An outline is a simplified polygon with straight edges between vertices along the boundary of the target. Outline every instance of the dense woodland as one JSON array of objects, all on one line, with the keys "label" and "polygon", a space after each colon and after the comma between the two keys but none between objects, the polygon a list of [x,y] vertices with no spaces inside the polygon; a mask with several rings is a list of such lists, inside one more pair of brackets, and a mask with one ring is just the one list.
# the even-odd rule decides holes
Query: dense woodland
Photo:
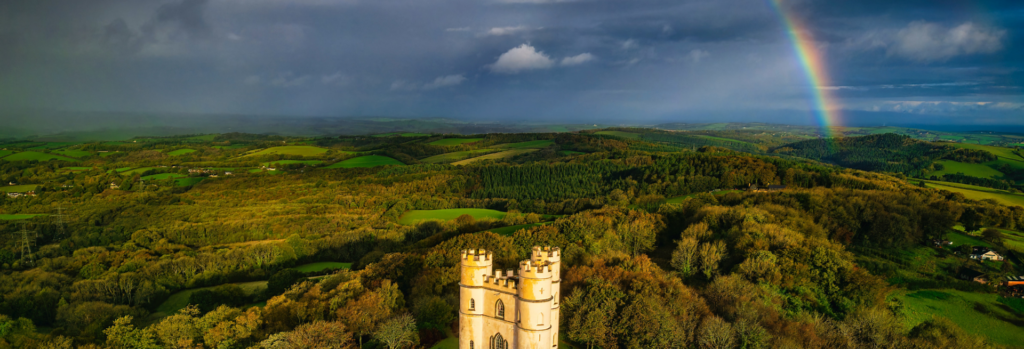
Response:
[{"label": "dense woodland", "polygon": [[[1024,207],[970,200],[961,194],[910,185],[905,179],[942,157],[984,162],[988,155],[949,149],[895,135],[808,141],[786,145],[758,141],[756,133],[743,133],[742,143],[657,131],[636,139],[591,133],[478,135],[480,142],[446,146],[425,144],[444,137],[330,137],[304,139],[242,134],[142,139],[138,142],[90,143],[75,148],[95,154],[76,161],[0,161],[0,181],[39,185],[35,196],[0,199],[0,214],[68,214],[62,225],[47,217],[0,222],[3,240],[0,256],[0,348],[429,348],[457,328],[459,252],[470,247],[494,250],[495,268],[513,268],[537,245],[560,246],[564,254],[562,340],[577,348],[980,348],[1000,346],[939,316],[907,329],[904,309],[892,295],[900,289],[928,286],[992,293],[996,289],[948,277],[959,268],[978,265],[963,258],[949,272],[936,272],[911,280],[891,277],[906,264],[887,256],[896,251],[927,245],[960,224],[973,231],[983,228],[1024,229]],[[425,157],[533,140],[555,141],[545,148],[504,159],[480,161],[465,166],[420,163]],[[476,219],[466,214],[453,220],[399,224],[407,211],[479,207],[507,212],[503,219]],[[408,165],[366,168],[324,168],[356,155],[385,154]],[[280,155],[245,156],[253,151],[284,144],[316,145],[328,151],[314,156]],[[351,262],[352,268],[321,275],[296,271],[295,266],[319,261]],[[209,286],[190,295],[187,308],[166,314],[158,308],[178,291]],[[320,164],[294,163],[275,172],[238,170],[281,160],[319,160]],[[171,179],[141,181],[142,176],[171,173],[202,179],[183,186]],[[22,259],[21,229],[33,232],[32,261]],[[992,279],[1024,272],[1008,261],[989,274]],[[787,190],[771,192],[744,191],[751,186],[786,185]],[[250,293],[238,284],[267,280],[266,287]],[[490,230],[523,224],[535,224],[507,235]],[[220,176],[189,173],[194,168],[209,168]],[[185,147],[196,151],[173,157],[166,154]],[[998,231],[991,240],[1001,252],[1013,251],[997,242]],[[126,175],[119,168],[150,168]]]}]

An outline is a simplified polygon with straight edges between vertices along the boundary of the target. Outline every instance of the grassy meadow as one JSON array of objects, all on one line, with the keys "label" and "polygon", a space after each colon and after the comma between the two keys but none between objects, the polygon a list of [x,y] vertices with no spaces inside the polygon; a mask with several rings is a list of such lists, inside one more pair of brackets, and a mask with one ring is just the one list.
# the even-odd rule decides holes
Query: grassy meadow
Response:
[{"label": "grassy meadow", "polygon": [[192,153],[196,151],[195,149],[179,149],[167,153],[167,155],[172,156],[178,156],[187,154]]},{"label": "grassy meadow", "polygon": [[463,209],[451,209],[429,210],[412,210],[405,213],[399,220],[399,224],[409,225],[417,223],[424,220],[440,220],[445,221],[452,220],[464,214],[468,214],[476,219],[488,218],[501,219],[507,214],[505,212],[487,209],[465,208]]},{"label": "grassy meadow", "polygon": [[30,219],[39,216],[46,216],[46,214],[0,214],[0,220],[19,220]]},{"label": "grassy meadow", "polygon": [[318,272],[329,269],[350,269],[353,263],[333,262],[316,262],[312,263],[306,264],[292,268],[304,273]]},{"label": "grassy meadow", "polygon": [[952,160],[939,160],[935,162],[944,166],[943,170],[928,173],[929,176],[934,175],[940,177],[946,174],[951,174],[962,173],[969,176],[998,179],[1004,177],[1003,173],[985,164],[977,164],[957,162]]},{"label": "grassy meadow", "polygon": [[538,149],[548,147],[555,142],[551,140],[534,140],[531,141],[501,145],[500,148],[515,149]]},{"label": "grassy meadow", "polygon": [[[157,307],[155,315],[162,317],[173,314],[179,310],[185,308],[188,304],[189,298],[192,293],[201,290],[209,290],[223,285],[205,287],[183,290],[170,295],[167,299]],[[237,285],[247,292],[247,294],[254,294],[262,289],[266,289],[267,281],[252,281],[254,282],[232,283],[224,285]]]},{"label": "grassy meadow", "polygon": [[339,162],[326,167],[327,169],[342,168],[348,168],[371,167],[392,165],[399,166],[403,166],[406,165],[397,160],[386,156],[374,155],[370,155],[366,156],[363,156],[350,159]]},{"label": "grassy meadow", "polygon": [[27,151],[23,152],[17,153],[2,158],[7,161],[32,161],[30,160],[42,161],[57,160],[73,162],[78,162],[79,160],[59,155],[53,154],[44,153],[33,151]]},{"label": "grassy meadow", "polygon": [[491,160],[502,159],[526,153],[533,152],[539,149],[513,149],[509,150],[491,154],[481,156],[463,160],[452,163],[452,164],[457,165],[466,165],[477,161],[486,160]]},{"label": "grassy meadow", "polygon": [[296,164],[302,164],[310,166],[317,165],[324,162],[320,160],[276,160],[278,161],[267,162],[260,164],[263,166],[271,167],[279,165]]},{"label": "grassy meadow", "polygon": [[277,155],[286,155],[309,156],[313,156],[320,155],[327,152],[327,149],[313,146],[282,146],[278,147],[274,147],[251,152],[245,156]]},{"label": "grassy meadow", "polygon": [[999,344],[1018,347],[1024,342],[1024,331],[1007,320],[1018,322],[1024,321],[1024,314],[1015,313],[1002,306],[998,301],[999,296],[995,294],[975,293],[944,289],[940,290],[899,291],[897,296],[902,300],[906,308],[904,312],[907,327],[912,327],[936,316],[948,318],[969,333],[984,335],[994,342]]},{"label": "grassy meadow", "polygon": [[93,154],[87,151],[70,149],[58,149],[51,152],[54,153],[65,156],[76,158],[80,158],[90,156]]},{"label": "grassy meadow", "polygon": [[35,184],[28,184],[26,185],[16,185],[12,186],[8,185],[0,185],[0,192],[22,192],[33,191],[39,186]]},{"label": "grassy meadow", "polygon": [[1011,193],[1007,191],[964,184],[928,180],[924,180],[928,187],[938,189],[961,193],[966,197],[973,200],[979,200],[992,199],[1005,205],[1014,206],[1024,206],[1024,194]]},{"label": "grassy meadow", "polygon": [[462,160],[497,151],[493,149],[478,149],[476,150],[461,151],[435,155],[419,160],[426,163],[444,163]]},{"label": "grassy meadow", "polygon": [[641,136],[639,133],[626,132],[622,131],[599,131],[594,134],[603,135],[607,135],[620,137],[624,138],[637,139]]},{"label": "grassy meadow", "polygon": [[446,138],[427,143],[433,145],[446,146],[459,145],[461,144],[477,142],[484,138]]}]

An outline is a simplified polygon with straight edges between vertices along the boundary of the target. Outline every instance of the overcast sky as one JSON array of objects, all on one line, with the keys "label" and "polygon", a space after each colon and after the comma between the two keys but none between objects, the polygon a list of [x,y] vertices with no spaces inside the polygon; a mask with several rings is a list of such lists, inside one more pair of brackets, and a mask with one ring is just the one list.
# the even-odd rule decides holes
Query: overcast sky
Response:
[{"label": "overcast sky", "polygon": [[829,89],[839,98],[847,123],[1024,123],[1024,1],[878,0],[790,0],[785,7],[808,25],[833,80],[831,86],[809,86],[778,12],[765,0],[123,0],[0,0],[0,105],[7,109],[361,116],[433,116],[488,120],[502,119],[564,122],[615,121],[621,122],[718,120],[811,123],[810,89]]}]

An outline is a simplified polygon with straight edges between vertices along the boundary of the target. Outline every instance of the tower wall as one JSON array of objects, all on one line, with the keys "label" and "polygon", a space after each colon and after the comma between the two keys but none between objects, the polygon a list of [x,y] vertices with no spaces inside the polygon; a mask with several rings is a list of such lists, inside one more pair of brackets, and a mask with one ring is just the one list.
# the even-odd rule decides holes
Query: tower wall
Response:
[{"label": "tower wall", "polygon": [[[465,250],[462,254],[460,291],[459,332],[459,349],[475,349],[490,348],[490,341],[500,334],[510,349],[557,349],[560,287],[560,252],[558,248],[534,247],[529,259],[521,262],[516,276],[511,270],[492,274],[492,253],[482,250]],[[504,306],[504,314],[499,314],[497,306],[499,298]]]}]

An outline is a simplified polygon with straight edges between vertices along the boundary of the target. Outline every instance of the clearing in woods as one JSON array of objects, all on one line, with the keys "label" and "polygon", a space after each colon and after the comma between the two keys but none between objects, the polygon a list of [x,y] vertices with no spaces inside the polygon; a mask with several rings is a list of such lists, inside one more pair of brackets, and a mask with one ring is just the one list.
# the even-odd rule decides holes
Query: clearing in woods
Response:
[{"label": "clearing in woods", "polygon": [[17,192],[21,193],[30,191],[34,191],[39,186],[35,184],[29,184],[27,185],[16,185],[12,186],[8,185],[4,185],[0,186],[0,192]]},{"label": "clearing in woods", "polygon": [[535,151],[539,149],[513,149],[505,151],[481,156],[459,161],[453,163],[451,164],[458,165],[464,165],[483,160],[489,160],[501,159]]},{"label": "clearing in woods", "polygon": [[903,300],[906,307],[904,311],[905,321],[909,328],[930,319],[934,316],[946,317],[968,332],[986,336],[994,342],[1005,345],[1014,346],[1024,343],[1024,331],[1010,322],[1002,319],[1017,319],[1021,317],[998,302],[999,295],[986,293],[972,293],[947,289],[937,290],[899,291],[897,296]]},{"label": "clearing in woods", "polygon": [[59,160],[73,162],[78,162],[79,160],[67,157],[54,154],[43,153],[32,151],[28,151],[24,152],[18,153],[4,157],[3,159],[7,161],[26,161],[35,160],[40,161]]},{"label": "clearing in woods", "polygon": [[262,166],[271,167],[278,165],[297,164],[303,164],[311,166],[323,163],[323,161],[319,160],[276,160],[278,161],[266,162],[261,164]]},{"label": "clearing in woods", "polygon": [[927,180],[923,180],[928,187],[962,193],[967,199],[978,200],[992,199],[1002,204],[1010,206],[1024,206],[1024,195],[1012,193],[1007,191],[965,184]]},{"label": "clearing in woods", "polygon": [[460,145],[460,144],[476,142],[481,140],[484,138],[446,138],[427,143],[433,145],[445,146]]},{"label": "clearing in woods", "polygon": [[252,152],[246,156],[277,155],[287,155],[310,156],[320,155],[327,152],[327,149],[313,146],[281,146],[279,147],[273,147]]},{"label": "clearing in woods", "polygon": [[350,159],[339,162],[326,167],[327,169],[342,168],[348,168],[371,167],[390,165],[403,166],[405,165],[397,160],[386,156],[374,155],[370,155],[368,156],[363,156]]},{"label": "clearing in woods", "polygon": [[352,264],[353,263],[333,262],[315,262],[295,267],[294,269],[304,273],[317,272],[322,271],[328,269],[350,269]]},{"label": "clearing in woods", "polygon": [[195,152],[197,150],[191,149],[179,149],[167,153],[167,155],[174,156],[178,156],[187,154]]},{"label": "clearing in woods", "polygon": [[464,214],[468,214],[476,219],[488,218],[501,219],[507,214],[505,212],[487,209],[464,208],[462,209],[450,209],[428,210],[412,210],[405,213],[399,220],[399,224],[408,225],[414,224],[426,220],[440,220],[445,221],[452,220]]},{"label": "clearing in woods", "polygon": [[44,214],[0,214],[0,220],[17,220],[30,219],[37,216],[47,216]]},{"label": "clearing in woods", "polygon": [[544,148],[554,143],[554,141],[550,140],[535,140],[531,141],[517,143],[505,144],[498,147],[504,148],[513,149],[537,149]]},{"label": "clearing in woods", "polygon": [[426,163],[442,163],[461,160],[497,151],[493,149],[479,149],[477,150],[460,151],[436,155],[419,160]]},{"label": "clearing in woods", "polygon": [[70,149],[58,149],[51,152],[61,155],[71,157],[78,158],[90,156],[93,154],[87,151]]},{"label": "clearing in woods", "polygon": [[962,173],[965,175],[982,178],[1000,179],[1004,177],[1003,173],[984,164],[963,163],[951,160],[939,160],[935,162],[943,165],[944,169],[939,171],[935,171],[927,174],[928,177],[933,175],[939,178],[946,174],[951,174]]},{"label": "clearing in woods", "polygon": [[637,139],[641,136],[639,133],[626,132],[622,131],[599,131],[594,134],[603,135],[607,135],[620,137],[624,138]]}]

